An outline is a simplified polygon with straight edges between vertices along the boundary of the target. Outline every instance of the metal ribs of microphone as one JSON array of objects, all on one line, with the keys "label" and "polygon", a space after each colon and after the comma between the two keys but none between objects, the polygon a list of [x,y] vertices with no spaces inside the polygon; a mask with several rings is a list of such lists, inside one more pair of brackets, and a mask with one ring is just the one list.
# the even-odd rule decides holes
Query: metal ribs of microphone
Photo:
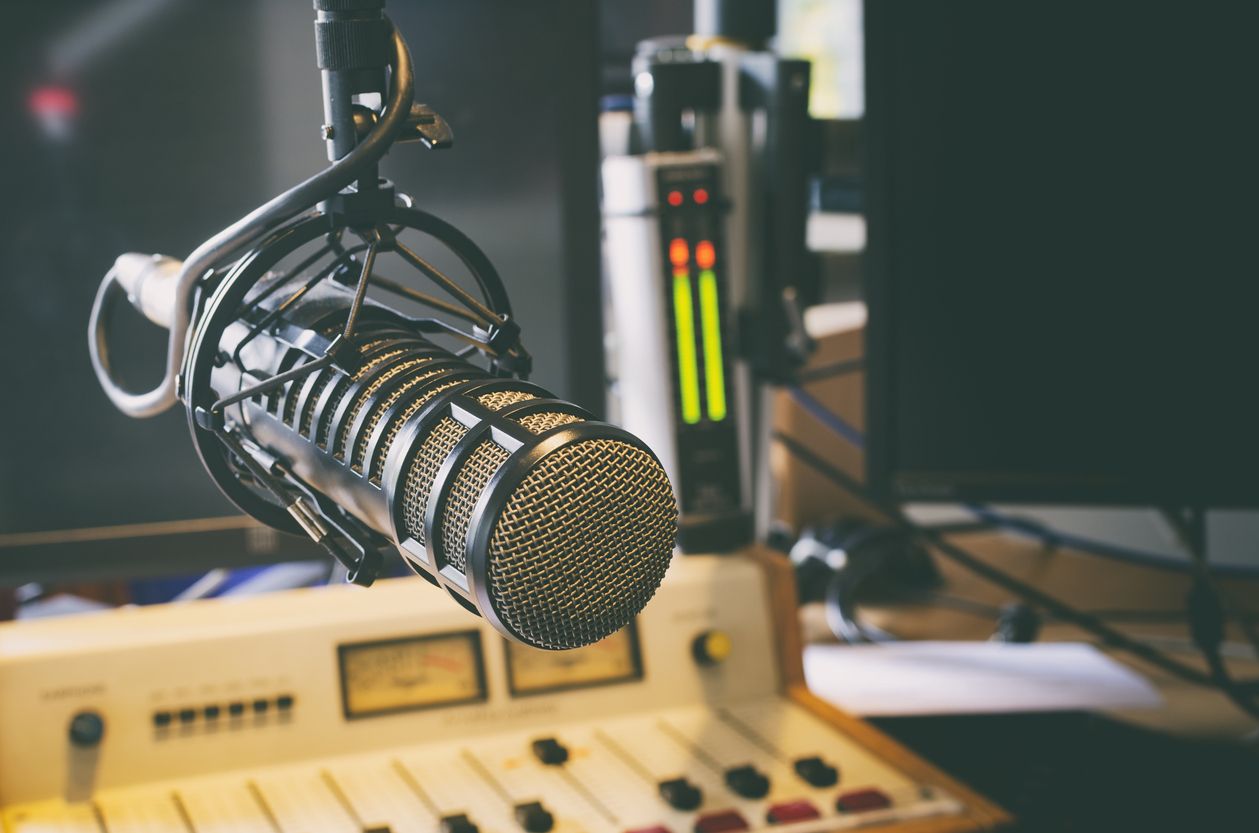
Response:
[{"label": "metal ribs of microphone", "polygon": [[[668,478],[653,453],[639,439],[530,383],[495,377],[425,339],[403,316],[371,303],[362,312],[353,345],[359,356],[353,371],[331,366],[231,408],[257,444],[281,458],[293,473],[395,543],[410,565],[465,607],[484,616],[501,631],[527,644],[559,650],[596,642],[629,622],[653,595],[670,563],[676,531],[677,508]],[[316,334],[327,339],[343,327],[351,296],[341,287],[324,285],[267,332],[250,336],[246,321],[229,326],[220,345],[222,356],[237,353],[259,378],[313,360],[300,346]],[[247,386],[252,380],[226,361],[210,378],[220,395]]]}]

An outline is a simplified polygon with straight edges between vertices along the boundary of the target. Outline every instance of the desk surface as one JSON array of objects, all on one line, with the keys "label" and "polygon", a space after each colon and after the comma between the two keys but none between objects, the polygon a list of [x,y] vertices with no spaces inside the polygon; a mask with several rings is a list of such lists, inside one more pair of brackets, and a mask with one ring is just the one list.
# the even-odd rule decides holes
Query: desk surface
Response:
[{"label": "desk surface", "polygon": [[[1054,550],[1003,534],[983,533],[956,539],[986,561],[1080,609],[1089,611],[1166,612],[1169,616],[1154,622],[1109,621],[1130,635],[1153,639],[1163,648],[1180,647],[1172,655],[1187,664],[1206,669],[1187,639],[1187,625],[1174,617],[1183,607],[1190,580],[1184,572],[1124,564],[1066,550]],[[1155,684],[1165,701],[1164,708],[1115,711],[1112,716],[1127,723],[1186,737],[1236,740],[1256,730],[1256,722],[1238,709],[1221,693],[1180,679],[1121,652],[1110,653],[1136,670]],[[890,605],[862,605],[863,619],[904,639],[932,639],[983,640],[990,636],[996,622],[985,614],[929,601]],[[995,608],[1016,599],[943,557],[935,558],[944,582],[937,593]],[[1259,614],[1259,581],[1221,581],[1221,589],[1232,609]],[[831,639],[820,606],[808,606],[803,613],[804,631],[809,642]],[[1052,641],[1094,641],[1077,627],[1050,621],[1043,626],[1040,639]],[[1252,656],[1229,659],[1235,677],[1259,678],[1259,663]],[[1229,631],[1229,641],[1244,642],[1244,636],[1235,628]]]}]

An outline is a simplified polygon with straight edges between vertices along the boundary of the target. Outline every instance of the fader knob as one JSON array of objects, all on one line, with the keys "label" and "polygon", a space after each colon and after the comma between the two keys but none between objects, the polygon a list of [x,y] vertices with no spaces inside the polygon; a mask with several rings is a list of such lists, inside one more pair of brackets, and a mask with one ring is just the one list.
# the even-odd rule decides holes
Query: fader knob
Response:
[{"label": "fader knob", "polygon": [[440,833],[479,833],[479,829],[477,825],[470,820],[466,814],[459,813],[443,817],[440,821],[439,827]]},{"label": "fader knob", "polygon": [[727,769],[725,776],[725,782],[731,790],[742,797],[750,799],[759,799],[768,794],[770,785],[768,777],[751,765],[744,765]]},{"label": "fader knob", "polygon": [[833,786],[838,782],[838,770],[818,756],[810,756],[797,759],[794,763],[794,768],[799,777],[812,786],[821,788]]},{"label": "fader knob", "polygon": [[530,802],[515,806],[514,813],[516,820],[527,833],[549,833],[554,825],[554,819],[551,813],[546,810],[540,802]]},{"label": "fader knob", "polygon": [[664,801],[676,810],[687,811],[693,810],[700,806],[702,799],[702,791],[685,778],[677,778],[659,782],[658,786],[659,792]]},{"label": "fader knob", "polygon": [[536,758],[543,764],[549,766],[560,766],[567,762],[569,755],[568,749],[552,737],[533,740],[531,745],[532,751]]}]

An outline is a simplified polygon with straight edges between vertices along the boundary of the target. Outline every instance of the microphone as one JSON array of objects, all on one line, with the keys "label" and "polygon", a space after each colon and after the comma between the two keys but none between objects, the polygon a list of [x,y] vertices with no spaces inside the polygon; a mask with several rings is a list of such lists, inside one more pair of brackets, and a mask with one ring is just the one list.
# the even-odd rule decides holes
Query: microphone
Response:
[{"label": "microphone", "polygon": [[[418,141],[431,150],[450,147],[453,134],[438,113],[412,100],[414,81],[406,42],[382,13],[383,0],[315,0],[317,53],[325,92],[325,138],[334,161],[327,169],[273,199],[203,243],[185,261],[130,253],[119,258],[99,288],[89,324],[89,350],[98,378],[111,401],[128,415],[146,418],[182,402],[201,462],[221,490],[242,510],[274,528],[311,537],[345,566],[348,580],[368,586],[380,571],[384,549],[396,548],[413,569],[510,639],[539,648],[566,649],[590,644],[627,625],[655,593],[672,559],[678,511],[672,487],[658,459],[640,439],[525,380],[532,364],[498,273],[475,243],[444,221],[417,209],[378,174],[377,163],[394,141]],[[169,329],[166,377],[144,394],[125,390],[110,365],[109,310],[124,296],[149,319]],[[416,231],[442,244],[460,260],[480,292],[471,292],[411,249],[402,237]],[[448,300],[384,278],[377,258],[395,258],[446,293]],[[373,287],[438,313],[434,318],[411,315],[367,297]],[[455,353],[438,344],[438,336],[464,345]],[[476,353],[489,360],[486,369],[468,360]]]},{"label": "microphone", "polygon": [[[275,526],[278,507],[301,529],[359,571],[359,583],[369,583],[380,543],[393,544],[413,569],[509,637],[537,648],[564,649],[590,644],[623,627],[644,607],[661,582],[672,555],[678,512],[670,481],[652,451],[637,437],[526,381],[494,375],[437,345],[421,331],[428,325],[366,298],[359,308],[353,336],[328,352],[354,310],[355,290],[328,278],[282,300],[290,274],[268,268],[251,291],[258,299],[241,310],[220,294],[195,321],[182,388],[190,404],[196,437],[217,424],[230,440],[224,450],[200,443],[203,459],[225,494],[244,510]],[[169,259],[127,253],[115,263],[116,279],[155,324],[171,320],[163,303],[181,264]],[[254,381],[284,375],[290,380],[259,391]],[[345,273],[358,263],[352,254],[337,259]]]}]

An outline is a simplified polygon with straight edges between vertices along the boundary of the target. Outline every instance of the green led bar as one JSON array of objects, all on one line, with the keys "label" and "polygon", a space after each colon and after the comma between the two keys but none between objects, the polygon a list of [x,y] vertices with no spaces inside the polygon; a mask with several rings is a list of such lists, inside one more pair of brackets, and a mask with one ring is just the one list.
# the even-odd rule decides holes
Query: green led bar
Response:
[{"label": "green led bar", "polygon": [[727,414],[720,322],[717,281],[713,269],[703,269],[699,275],[699,284],[707,397],[709,418],[714,422],[722,421]]},{"label": "green led bar", "polygon": [[673,299],[680,389],[683,421],[688,424],[697,424],[700,420],[700,397],[697,358],[695,342],[693,301],[689,272],[685,269],[675,269],[673,276]]}]

